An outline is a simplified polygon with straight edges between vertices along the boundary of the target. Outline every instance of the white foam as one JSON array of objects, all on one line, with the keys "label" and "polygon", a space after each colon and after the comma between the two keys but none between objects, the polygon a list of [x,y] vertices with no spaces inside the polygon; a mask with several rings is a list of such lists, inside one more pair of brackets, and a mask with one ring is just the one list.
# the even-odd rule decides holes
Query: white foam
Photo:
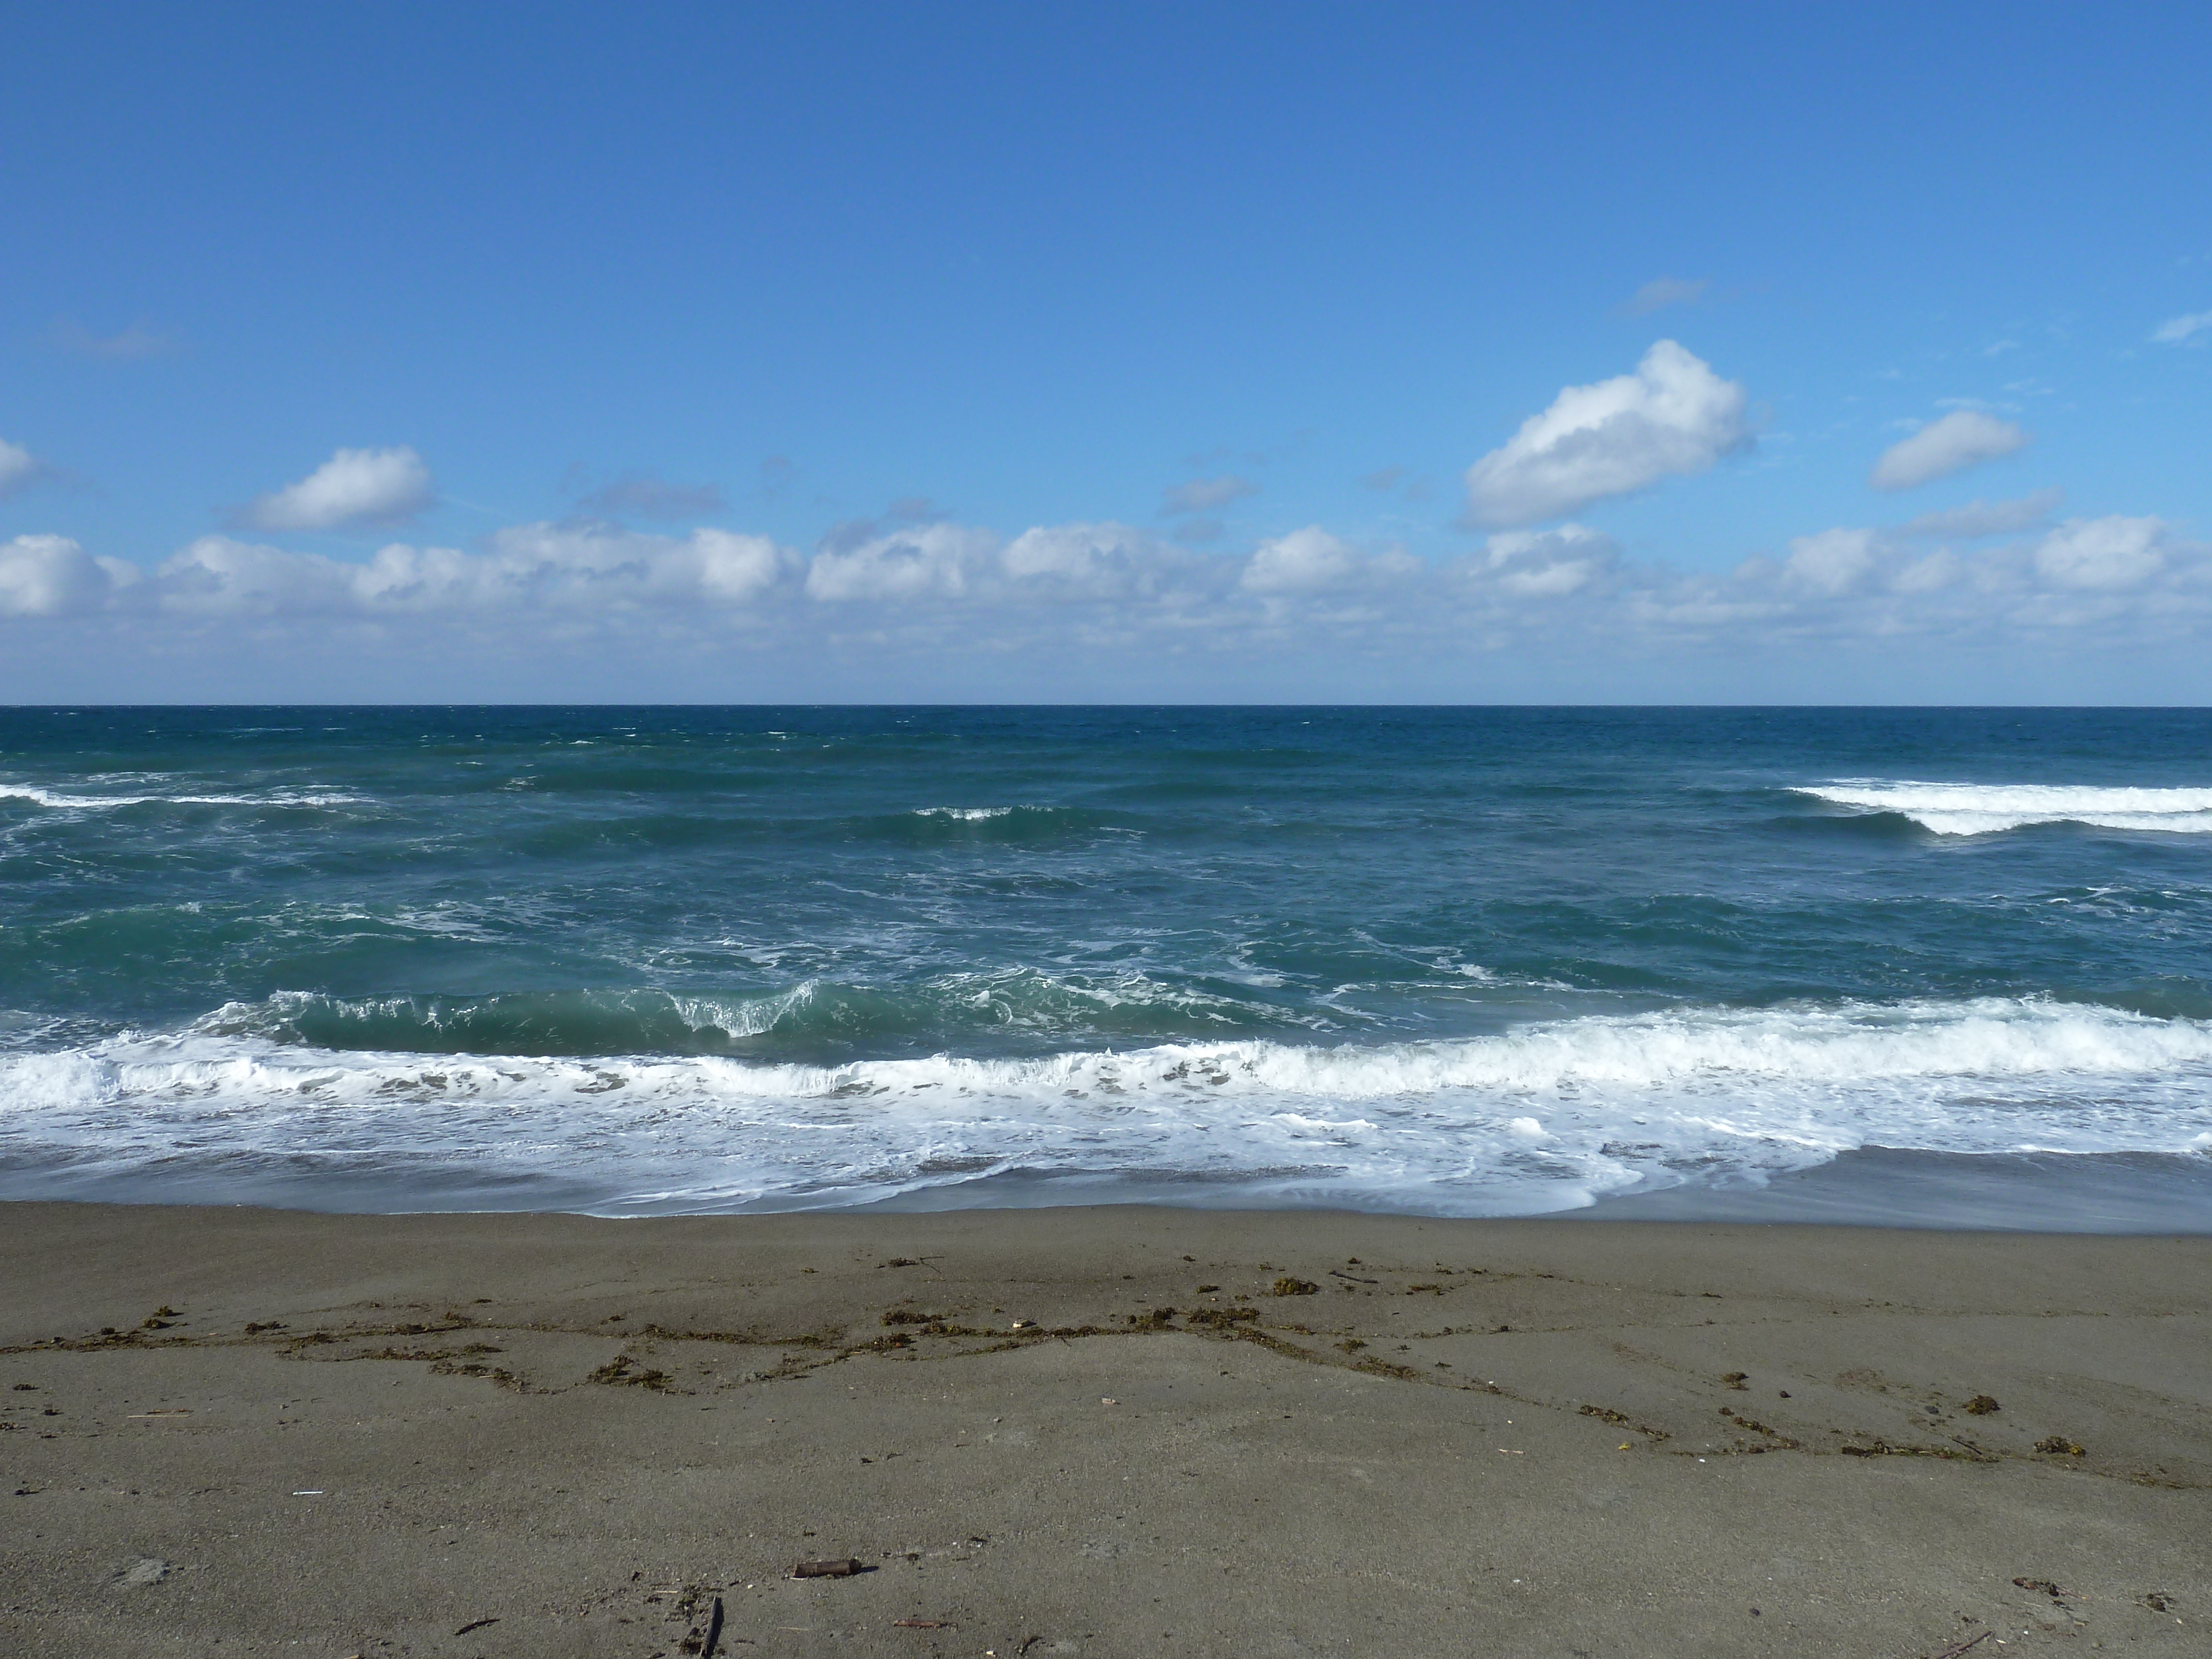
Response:
[{"label": "white foam", "polygon": [[722,1057],[494,1058],[318,1050],[204,1030],[46,1053],[0,1053],[0,1163],[17,1170],[310,1170],[318,1181],[388,1189],[420,1169],[580,1182],[606,1212],[851,1204],[1004,1170],[1208,1183],[1219,1192],[1475,1213],[1553,1210],[1627,1187],[1802,1167],[1867,1144],[1945,1152],[2192,1152],[2212,1144],[2212,1022],[2153,1018],[2090,1006],[1990,1000],[1579,1018],[1455,1042],[1321,1048],[1253,1041],[1004,1060],[951,1056],[823,1066],[752,1064]]},{"label": "white foam", "polygon": [[1010,806],[966,808],[946,806],[933,806],[913,809],[913,816],[939,817],[962,821],[983,821],[1009,815],[1016,809]]},{"label": "white foam", "polygon": [[351,794],[301,790],[276,790],[258,794],[166,794],[90,795],[70,793],[24,784],[0,783],[0,799],[19,799],[53,810],[104,810],[153,803],[204,805],[323,806],[359,804],[367,798]]},{"label": "white foam", "polygon": [[1873,780],[1844,780],[1826,785],[1796,787],[1794,792],[1839,805],[1903,815],[1937,834],[1961,836],[1995,833],[2037,823],[2072,822],[2100,828],[2197,834],[2212,833],[2212,787],[2112,787],[2039,785],[1990,785]]}]

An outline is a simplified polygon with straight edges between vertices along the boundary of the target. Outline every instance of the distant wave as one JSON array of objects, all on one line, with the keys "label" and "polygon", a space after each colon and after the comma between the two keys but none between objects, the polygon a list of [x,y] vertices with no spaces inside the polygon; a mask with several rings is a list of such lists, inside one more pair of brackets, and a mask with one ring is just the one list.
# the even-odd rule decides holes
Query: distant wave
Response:
[{"label": "distant wave", "polygon": [[307,790],[276,790],[253,794],[149,794],[92,795],[64,793],[23,784],[0,783],[0,799],[21,799],[42,807],[58,810],[104,810],[155,803],[197,805],[321,806],[361,804],[366,798],[352,794]]},{"label": "distant wave", "polygon": [[969,808],[946,806],[931,806],[914,809],[914,815],[923,817],[938,817],[968,822],[984,821],[1009,815],[1016,810],[1010,806]]},{"label": "distant wave", "polygon": [[470,1171],[528,1197],[530,1182],[562,1182],[603,1212],[845,1206],[999,1174],[1139,1178],[1226,1200],[1351,1203],[1446,1213],[1533,1212],[1577,1206],[1604,1192],[1801,1168],[1864,1145],[1956,1152],[2212,1152],[2212,1024],[2035,1000],[1990,999],[1584,1018],[1531,1025],[1497,1036],[1433,1042],[1321,1047],[1258,1040],[990,1059],[947,1054],[827,1066],[752,1063],[727,1056],[496,1057],[313,1048],[210,1025],[49,1052],[0,1054],[0,1166],[137,1176],[154,1183],[198,1170],[302,1171],[331,1188],[404,1188],[408,1170]]},{"label": "distant wave", "polygon": [[1902,815],[1937,834],[1962,836],[1999,832],[2036,823],[2070,822],[2100,828],[2200,834],[2212,833],[2212,788],[1954,784],[1905,781],[1846,780],[1823,785],[1797,787],[1794,792],[1838,805]]}]

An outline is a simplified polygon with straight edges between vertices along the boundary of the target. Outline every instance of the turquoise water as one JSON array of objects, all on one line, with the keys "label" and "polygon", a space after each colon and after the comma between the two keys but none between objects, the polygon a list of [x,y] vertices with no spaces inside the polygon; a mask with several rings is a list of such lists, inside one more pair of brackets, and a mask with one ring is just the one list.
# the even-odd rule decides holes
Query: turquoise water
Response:
[{"label": "turquoise water", "polygon": [[[2212,719],[2199,711],[984,708],[417,709],[0,710],[0,1194],[276,1202],[331,1208],[563,1207],[609,1212],[1142,1198],[1502,1214],[1637,1201],[1724,1206],[1891,1148],[1988,1170],[2144,1169],[2169,1225],[2191,1221],[2212,1154]],[[1866,1201],[1898,1219],[1932,1218],[1908,1182],[1885,1211],[1878,1179]]]}]

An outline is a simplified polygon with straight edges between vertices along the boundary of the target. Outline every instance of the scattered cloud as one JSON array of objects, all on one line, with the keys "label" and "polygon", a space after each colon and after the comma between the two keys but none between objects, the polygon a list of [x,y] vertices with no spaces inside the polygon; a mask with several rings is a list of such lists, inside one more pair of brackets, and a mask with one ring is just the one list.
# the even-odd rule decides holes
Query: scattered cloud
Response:
[{"label": "scattered cloud", "polygon": [[1160,516],[1165,517],[1181,514],[1215,512],[1236,501],[1258,494],[1260,485],[1240,476],[1231,474],[1189,482],[1164,490]]},{"label": "scattered cloud", "polygon": [[1784,568],[1788,578],[1819,592],[1832,596],[1847,592],[1859,586],[1874,567],[1878,532],[1869,529],[1836,528],[1791,541]]},{"label": "scattered cloud", "polygon": [[1885,451],[1874,465],[1868,482],[1874,488],[1888,491],[1908,489],[1952,475],[1984,462],[2015,453],[2031,442],[2031,435],[2017,425],[1975,409],[1960,409],[1933,422]]},{"label": "scattered cloud", "polygon": [[685,485],[669,483],[648,473],[626,475],[584,496],[579,504],[587,511],[613,516],[626,514],[665,520],[710,516],[723,512],[726,504],[720,490],[711,484]]},{"label": "scattered cloud", "polygon": [[0,439],[0,500],[52,476],[53,469],[21,447]]},{"label": "scattered cloud", "polygon": [[932,524],[876,536],[849,548],[826,548],[816,555],[805,581],[809,598],[830,602],[957,598],[966,593],[992,548],[988,533],[948,524]]},{"label": "scattered cloud", "polygon": [[1711,287],[1709,279],[1686,279],[1662,276],[1648,283],[1619,308],[1622,315],[1644,316],[1670,306],[1695,304]]},{"label": "scattered cloud", "polygon": [[1742,385],[1722,380],[1704,362],[1673,340],[1660,340],[1648,350],[1635,373],[1588,386],[1565,387],[1545,412],[1529,418],[1507,444],[1480,459],[1467,471],[1468,506],[1461,523],[1468,527],[1504,528],[1566,516],[1595,501],[1644,490],[1668,477],[1698,473],[1751,441],[1746,423],[1747,394]]},{"label": "scattered cloud", "polygon": [[235,516],[240,526],[265,531],[325,531],[352,526],[392,524],[405,520],[431,505],[434,500],[432,475],[414,448],[404,447],[381,449],[337,449],[331,459],[303,479],[258,498]]},{"label": "scattered cloud", "polygon": [[1393,545],[1361,544],[1317,524],[1221,552],[1193,550],[1149,529],[1108,521],[1036,526],[1015,536],[945,520],[887,526],[802,551],[763,537],[705,527],[681,535],[638,532],[609,521],[530,523],[501,529],[470,550],[394,541],[365,559],[300,552],[232,535],[208,535],[147,566],[101,557],[64,536],[21,536],[0,544],[0,638],[21,642],[27,630],[112,628],[136,649],[163,638],[240,647],[289,638],[301,648],[422,652],[627,640],[650,648],[713,651],[742,639],[746,652],[860,651],[878,660],[1113,664],[1177,655],[1283,665],[1309,649],[1316,662],[1445,663],[1525,647],[1561,661],[1650,651],[1787,652],[1822,642],[1875,646],[1914,639],[2009,649],[2041,640],[2103,647],[2183,645],[2212,629],[2212,549],[2154,516],[2110,515],[1999,531],[2056,499],[2046,495],[1956,509],[1975,545],[1930,544],[1922,521],[1892,530],[1844,526],[1803,536],[1727,574],[1680,570],[1631,556],[1606,533],[1577,523],[1496,532],[1449,560],[1423,561]]},{"label": "scattered cloud", "polygon": [[1364,561],[1358,550],[1316,525],[1261,543],[1249,558],[1239,577],[1239,586],[1249,592],[1267,593],[1315,591],[1339,586],[1358,573]]},{"label": "scattered cloud", "polygon": [[2033,549],[2036,568],[2051,581],[2068,588],[2125,589],[2139,586],[2165,568],[2166,527],[2160,518],[2113,515],[2098,519],[2069,520],[2054,529]]},{"label": "scattered cloud", "polygon": [[1923,514],[1899,527],[1896,533],[1905,537],[1969,539],[2021,531],[2039,523],[2063,503],[2064,491],[2052,487],[2027,496],[2009,501],[1987,501],[1978,498],[1961,507]]},{"label": "scattered cloud", "polygon": [[92,557],[75,540],[55,535],[28,535],[0,544],[0,617],[54,617],[95,610],[139,578],[137,568],[122,561]]},{"label": "scattered cloud", "polygon": [[612,526],[539,523],[509,527],[493,535],[484,553],[393,543],[359,563],[209,535],[195,541],[154,570],[139,597],[160,610],[191,617],[402,616],[448,612],[504,620],[528,611],[565,611],[595,620],[635,609],[739,606],[787,578],[797,566],[797,557],[764,538],[702,528],[682,538],[634,533]]},{"label": "scattered cloud", "polygon": [[2212,311],[2179,315],[2169,319],[2159,326],[2149,337],[2155,343],[2202,345],[2212,339]]},{"label": "scattered cloud", "polygon": [[1571,522],[1541,532],[1509,532],[1489,536],[1482,555],[1467,566],[1474,574],[1494,582],[1504,592],[1521,599],[1558,599],[1585,590],[1613,575],[1622,563],[1618,544],[1609,536]]},{"label": "scattered cloud", "polygon": [[110,362],[136,361],[164,355],[178,349],[175,336],[155,330],[146,319],[137,320],[113,336],[95,336],[72,318],[57,318],[49,333],[55,344],[73,354]]}]

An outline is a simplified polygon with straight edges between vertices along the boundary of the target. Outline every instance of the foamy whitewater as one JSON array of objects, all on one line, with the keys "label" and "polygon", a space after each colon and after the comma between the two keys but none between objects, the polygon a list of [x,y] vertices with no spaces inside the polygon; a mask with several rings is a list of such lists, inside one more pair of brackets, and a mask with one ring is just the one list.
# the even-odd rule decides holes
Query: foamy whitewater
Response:
[{"label": "foamy whitewater", "polygon": [[0,1194],[370,1207],[564,1207],[612,1213],[1118,1198],[1512,1215],[1776,1182],[1866,1148],[1905,1149],[1975,1168],[2147,1158],[2190,1180],[2212,1167],[2211,721],[2168,711],[772,710],[6,712],[0,732]]},{"label": "foamy whitewater", "polygon": [[1801,793],[1838,805],[1898,814],[1941,835],[1992,834],[2033,824],[2074,823],[2094,827],[2185,834],[2212,833],[2212,788],[2116,788],[2022,784],[1990,785],[1856,781],[1803,788]]}]

